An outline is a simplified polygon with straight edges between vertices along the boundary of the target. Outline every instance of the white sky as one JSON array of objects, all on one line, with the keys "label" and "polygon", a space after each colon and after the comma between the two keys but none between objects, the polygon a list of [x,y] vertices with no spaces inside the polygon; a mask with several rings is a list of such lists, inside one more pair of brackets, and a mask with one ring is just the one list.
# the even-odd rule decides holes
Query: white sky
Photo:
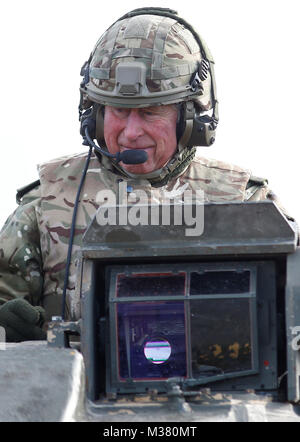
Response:
[{"label": "white sky", "polygon": [[168,7],[178,10],[179,14],[193,25],[207,42],[216,62],[215,68],[220,109],[220,121],[215,144],[208,148],[201,148],[201,153],[205,156],[224,160],[251,169],[254,175],[268,177],[271,188],[279,195],[282,202],[295,217],[300,221],[300,207],[298,193],[300,135],[298,129],[299,104],[300,100],[299,32],[300,0],[177,0],[109,2],[98,0],[11,0],[1,4],[0,28],[1,60],[1,120],[0,143],[1,147],[0,176],[1,202],[0,225],[16,207],[15,198],[16,189],[38,179],[36,164],[63,155],[83,151],[79,129],[77,105],[79,101],[80,68],[89,55],[99,37],[111,23],[127,12],[137,7],[152,6]]}]

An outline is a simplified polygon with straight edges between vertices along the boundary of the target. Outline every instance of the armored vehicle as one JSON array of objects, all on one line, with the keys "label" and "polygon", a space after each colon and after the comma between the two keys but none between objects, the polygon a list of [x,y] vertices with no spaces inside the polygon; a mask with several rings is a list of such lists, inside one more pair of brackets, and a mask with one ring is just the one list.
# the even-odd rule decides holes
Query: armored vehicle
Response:
[{"label": "armored vehicle", "polygon": [[[39,421],[172,422],[226,421],[300,421],[299,354],[300,342],[300,256],[297,230],[272,201],[261,202],[192,204],[184,209],[201,221],[194,233],[188,218],[176,205],[171,206],[166,224],[162,207],[139,207],[140,212],[158,215],[146,223],[119,223],[103,225],[97,213],[85,233],[79,259],[76,292],[81,305],[81,320],[69,323],[56,316],[48,327],[48,342],[31,342],[7,345],[0,358],[1,420]],[[115,220],[119,220],[134,208],[118,206]]]}]

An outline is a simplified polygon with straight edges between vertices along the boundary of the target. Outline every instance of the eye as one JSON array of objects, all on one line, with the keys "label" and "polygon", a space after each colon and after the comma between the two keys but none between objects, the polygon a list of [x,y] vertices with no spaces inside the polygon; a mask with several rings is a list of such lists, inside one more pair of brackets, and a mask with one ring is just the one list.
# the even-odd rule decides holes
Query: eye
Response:
[{"label": "eye", "polygon": [[145,109],[142,111],[142,115],[147,118],[148,117],[155,117],[157,115],[157,111],[151,110],[153,109],[146,109],[148,108]]},{"label": "eye", "polygon": [[113,113],[119,118],[125,118],[127,117],[129,113],[129,109],[125,108],[113,108]]}]

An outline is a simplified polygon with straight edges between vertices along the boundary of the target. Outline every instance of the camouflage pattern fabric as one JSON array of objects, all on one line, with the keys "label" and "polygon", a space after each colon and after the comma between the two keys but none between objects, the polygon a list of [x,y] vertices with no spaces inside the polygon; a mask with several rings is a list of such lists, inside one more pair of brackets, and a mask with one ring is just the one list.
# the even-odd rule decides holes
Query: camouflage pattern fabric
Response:
[{"label": "camouflage pattern fabric", "polygon": [[[39,166],[41,185],[24,196],[21,204],[6,222],[0,234],[0,302],[19,297],[27,299],[34,305],[41,305],[45,307],[48,321],[52,315],[59,315],[61,311],[61,299],[74,202],[87,154],[83,153],[54,160]],[[80,248],[82,236],[98,207],[97,194],[100,190],[111,189],[117,194],[120,181],[126,181],[128,191],[132,194],[141,188],[157,202],[174,196],[179,197],[186,190],[203,189],[206,201],[220,202],[225,201],[242,201],[249,198],[246,188],[250,178],[249,171],[219,161],[196,157],[184,172],[179,177],[172,179],[165,187],[153,188],[147,180],[132,180],[122,177],[110,169],[112,165],[103,158],[101,166],[96,156],[92,156],[80,200],[77,217],[68,288],[68,317],[76,320],[80,316],[79,301],[75,294],[76,268],[78,261],[77,252]],[[250,199],[258,200],[268,198],[270,193],[267,184],[257,186]]]},{"label": "camouflage pattern fabric", "polygon": [[[99,39],[94,48],[90,65],[90,80],[86,90],[96,93],[98,101],[109,105],[109,99],[104,92],[114,92],[116,84],[116,69],[119,64],[137,62],[142,62],[146,68],[146,84],[148,92],[146,95],[141,91],[142,102],[136,100],[138,106],[147,103],[148,93],[152,94],[170,91],[186,89],[180,98],[175,99],[174,103],[193,97],[202,110],[208,110],[212,107],[211,86],[211,77],[209,71],[206,72],[206,78],[202,82],[201,91],[195,92],[188,87],[193,73],[197,72],[198,66],[202,59],[199,46],[191,32],[181,24],[172,18],[154,15],[142,15],[121,20],[112,25]],[[211,55],[207,49],[209,62],[213,62]],[[123,105],[128,104],[128,96]],[[166,94],[164,100],[170,100]],[[162,103],[162,97],[157,102]],[[130,103],[130,107],[134,104]]]},{"label": "camouflage pattern fabric", "polygon": [[9,217],[2,229],[0,235],[0,303],[19,297],[25,298],[33,305],[39,305],[41,299],[43,287],[43,272],[42,257],[40,247],[39,231],[37,222],[37,211],[39,208],[39,190],[34,190],[23,200],[23,204],[17,208],[15,212]]}]

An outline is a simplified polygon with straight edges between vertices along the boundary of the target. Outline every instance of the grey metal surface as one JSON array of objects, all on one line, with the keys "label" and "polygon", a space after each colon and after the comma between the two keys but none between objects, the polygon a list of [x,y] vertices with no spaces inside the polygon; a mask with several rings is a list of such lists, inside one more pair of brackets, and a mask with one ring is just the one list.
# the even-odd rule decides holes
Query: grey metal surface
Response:
[{"label": "grey metal surface", "polygon": [[[158,255],[162,256],[213,255],[245,254],[291,253],[295,251],[297,242],[297,235],[291,226],[274,203],[269,201],[264,202],[232,203],[212,203],[204,205],[203,232],[200,236],[186,236],[187,225],[173,225],[172,216],[172,210],[170,210],[171,220],[169,225],[117,225],[99,225],[96,214],[85,234],[83,240],[83,256],[90,258],[107,258],[153,256]],[[128,206],[128,211],[132,208]]]},{"label": "grey metal surface", "polygon": [[299,247],[295,253],[288,256],[287,263],[286,303],[286,332],[287,348],[288,392],[288,400],[296,402],[300,400],[300,347],[299,343],[300,339],[300,282],[299,278],[300,264],[300,249]]},{"label": "grey metal surface", "polygon": [[219,393],[213,394],[206,392],[198,395],[197,400],[188,403],[180,401],[180,397],[173,401],[164,402],[163,399],[154,401],[149,398],[141,396],[132,400],[127,400],[123,398],[118,401],[109,403],[108,401],[87,404],[87,413],[86,420],[91,421],[120,422],[171,422],[175,423],[186,422],[300,422],[300,409],[298,405],[297,406],[287,403],[274,402],[270,395],[258,395],[252,392],[237,393]]},{"label": "grey metal surface", "polygon": [[66,421],[97,422],[125,422],[133,424],[139,422],[234,422],[300,422],[300,407],[289,403],[275,402],[271,395],[260,395],[250,391],[242,393],[211,393],[208,389],[204,389],[190,402],[184,401],[179,394],[168,400],[148,395],[135,395],[133,399],[124,397],[117,400],[106,399],[96,402],[85,401],[85,382],[83,362],[81,355],[77,350],[49,347],[45,341],[6,345],[6,350],[0,351],[0,422],[53,422]]},{"label": "grey metal surface", "polygon": [[30,341],[17,344],[6,344],[6,348],[0,351],[0,422],[45,422],[72,421],[82,407],[84,380],[84,370],[83,359],[80,353],[73,349],[62,349],[49,347],[46,341]]}]

